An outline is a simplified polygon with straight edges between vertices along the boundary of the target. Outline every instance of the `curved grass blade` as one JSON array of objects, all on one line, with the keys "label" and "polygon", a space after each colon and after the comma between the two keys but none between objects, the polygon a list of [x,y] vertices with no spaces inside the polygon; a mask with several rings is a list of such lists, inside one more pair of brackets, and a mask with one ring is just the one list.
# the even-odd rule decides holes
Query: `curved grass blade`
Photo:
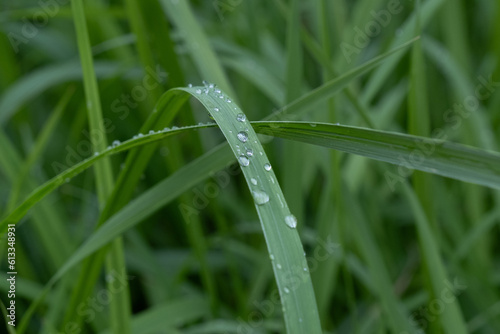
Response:
[{"label": "curved grass blade", "polygon": [[[500,189],[500,153],[449,142],[443,140],[349,126],[320,123],[300,122],[253,122],[252,124],[257,132],[282,138],[333,148],[339,150],[398,165],[402,168],[418,170],[443,176],[492,188]],[[397,176],[395,182],[402,181],[402,177]]]},{"label": "curved grass blade", "polygon": [[218,89],[209,87],[202,89],[198,87],[183,89],[198,99],[211,114],[219,126],[230,146],[240,165],[254,200],[273,265],[274,272],[281,298],[285,322],[288,333],[322,333],[313,289],[302,245],[296,228],[297,222],[295,217],[291,213],[263,148],[256,134],[239,107],[226,95]]}]

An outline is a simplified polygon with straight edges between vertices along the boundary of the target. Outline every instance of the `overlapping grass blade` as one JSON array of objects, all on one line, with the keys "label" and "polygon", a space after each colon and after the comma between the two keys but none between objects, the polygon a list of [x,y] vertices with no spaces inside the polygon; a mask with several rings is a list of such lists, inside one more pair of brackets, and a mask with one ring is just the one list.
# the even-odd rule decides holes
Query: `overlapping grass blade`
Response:
[{"label": "overlapping grass blade", "polygon": [[[489,151],[436,139],[415,136],[384,131],[367,129],[356,127],[318,123],[290,122],[254,122],[253,125],[257,132],[279,137],[332,148],[343,151],[398,165],[402,168],[419,170],[493,188],[500,189],[500,153]],[[396,174],[391,182],[400,182],[403,178]],[[414,156],[418,153],[424,157],[417,161]]]}]

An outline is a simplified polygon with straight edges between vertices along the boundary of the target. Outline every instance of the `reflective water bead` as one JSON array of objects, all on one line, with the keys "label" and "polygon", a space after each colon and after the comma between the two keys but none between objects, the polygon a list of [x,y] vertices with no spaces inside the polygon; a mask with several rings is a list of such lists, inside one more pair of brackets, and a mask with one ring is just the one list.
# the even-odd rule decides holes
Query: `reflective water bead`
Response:
[{"label": "reflective water bead", "polygon": [[285,221],[286,225],[290,227],[291,228],[296,228],[297,226],[297,220],[295,216],[293,215],[288,215],[285,217]]},{"label": "reflective water bead", "polygon": [[239,113],[236,117],[237,121],[241,122],[245,122],[246,120],[246,118],[245,114],[241,113]]},{"label": "reflective water bead", "polygon": [[238,160],[242,166],[248,166],[250,164],[250,160],[244,155],[242,155],[238,157]]},{"label": "reflective water bead", "polygon": [[269,196],[266,192],[262,191],[252,191],[252,195],[255,201],[258,205],[262,205],[268,202],[269,202]]},{"label": "reflective water bead", "polygon": [[244,143],[247,142],[248,138],[248,134],[244,131],[242,131],[237,134],[237,137],[240,141]]}]

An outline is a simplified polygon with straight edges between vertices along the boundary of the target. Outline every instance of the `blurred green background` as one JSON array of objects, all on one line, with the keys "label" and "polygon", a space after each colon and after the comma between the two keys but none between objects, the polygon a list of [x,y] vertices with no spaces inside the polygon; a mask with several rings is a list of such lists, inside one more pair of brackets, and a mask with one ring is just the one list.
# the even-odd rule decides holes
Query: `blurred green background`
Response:
[{"label": "blurred green background", "polygon": [[[177,0],[49,0],[31,1],[19,0],[0,3],[0,218],[5,219],[38,186],[117,141],[122,142],[148,130],[144,125],[163,93],[172,88],[215,84],[238,104],[251,122],[261,120],[316,88],[419,35],[421,39],[387,59],[363,75],[347,82],[342,91],[316,103],[308,102],[300,116],[283,114],[280,121],[324,122],[410,134],[468,145],[497,153],[500,137],[500,1],[487,0],[383,0],[334,1],[234,0],[197,1]],[[219,154],[205,160],[197,160],[226,139],[217,128],[184,131],[148,146],[149,153],[118,153],[64,183],[32,208],[16,226],[16,312],[18,325],[0,331],[35,333],[280,333],[300,333],[297,328],[285,326],[270,257],[250,192],[236,160]],[[318,315],[324,333],[500,333],[500,272],[499,241],[500,195],[497,184],[487,187],[412,170],[435,149],[424,144],[396,166],[322,147],[265,136],[260,138],[292,213],[296,216],[314,290]],[[122,236],[72,268],[39,298],[49,280],[90,236],[115,213],[125,209],[133,227],[118,233]],[[212,121],[206,109],[193,99],[182,106],[169,126],[181,127]],[[1,239],[1,300],[7,307],[7,239]],[[170,176],[174,188],[147,198],[143,195]],[[131,200],[145,197],[142,208]]]}]

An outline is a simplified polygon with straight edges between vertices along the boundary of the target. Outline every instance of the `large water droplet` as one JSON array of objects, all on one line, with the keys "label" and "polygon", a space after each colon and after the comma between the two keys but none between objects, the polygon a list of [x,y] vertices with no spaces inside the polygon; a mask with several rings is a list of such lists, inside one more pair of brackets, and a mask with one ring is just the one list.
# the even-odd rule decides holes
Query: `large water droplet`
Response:
[{"label": "large water droplet", "polygon": [[266,171],[270,171],[272,168],[272,167],[269,163],[265,163],[267,164],[264,164],[264,168]]},{"label": "large water droplet", "polygon": [[242,155],[238,157],[238,159],[239,163],[243,166],[248,166],[250,164],[250,160],[244,155]]},{"label": "large water droplet", "polygon": [[262,191],[252,191],[252,195],[255,201],[258,205],[262,205],[268,202],[269,202],[269,196],[266,192]]},{"label": "large water droplet", "polygon": [[285,221],[286,225],[293,229],[297,227],[297,220],[295,216],[293,215],[288,215],[285,217]]},{"label": "large water droplet", "polygon": [[245,122],[246,120],[246,118],[245,114],[241,113],[239,113],[236,117],[237,121],[241,122]]},{"label": "large water droplet", "polygon": [[248,134],[244,131],[242,131],[237,134],[237,137],[240,141],[244,143],[247,142],[248,138]]}]

